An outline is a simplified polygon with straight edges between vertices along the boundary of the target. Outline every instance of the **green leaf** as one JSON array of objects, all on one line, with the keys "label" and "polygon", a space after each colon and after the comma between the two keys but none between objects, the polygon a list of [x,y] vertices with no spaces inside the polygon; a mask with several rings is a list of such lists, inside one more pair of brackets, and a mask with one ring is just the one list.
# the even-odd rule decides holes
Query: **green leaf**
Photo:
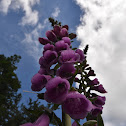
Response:
[{"label": "green leaf", "polygon": [[93,98],[89,98],[90,101],[93,102],[97,100],[97,97]]},{"label": "green leaf", "polygon": [[101,115],[100,113],[97,117],[97,126],[104,126],[104,123]]},{"label": "green leaf", "polygon": [[85,126],[95,126],[93,125],[97,124],[97,121],[95,120],[90,120],[86,122],[82,125]]},{"label": "green leaf", "polygon": [[60,109],[58,108],[60,104],[54,104],[51,109],[53,110]]},{"label": "green leaf", "polygon": [[57,117],[55,113],[53,113],[53,117],[56,121],[58,124],[58,126],[63,126],[62,122],[61,122],[60,118]]},{"label": "green leaf", "polygon": [[38,93],[37,97],[40,99],[43,99],[44,101],[44,93]]},{"label": "green leaf", "polygon": [[54,68],[54,70],[57,70],[60,66],[61,65],[57,64],[56,65]]},{"label": "green leaf", "polygon": [[76,34],[72,33],[70,33],[69,36],[70,39],[72,39],[76,38]]},{"label": "green leaf", "polygon": [[74,48],[71,50],[76,50],[78,48]]},{"label": "green leaf", "polygon": [[84,50],[84,54],[87,54],[87,50],[88,52],[89,45],[86,45],[86,46]]}]

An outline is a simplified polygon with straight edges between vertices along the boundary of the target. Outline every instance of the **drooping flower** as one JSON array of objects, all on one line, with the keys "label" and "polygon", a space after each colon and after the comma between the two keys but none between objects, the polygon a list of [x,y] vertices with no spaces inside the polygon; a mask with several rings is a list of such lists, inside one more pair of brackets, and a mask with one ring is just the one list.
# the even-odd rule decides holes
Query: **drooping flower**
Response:
[{"label": "drooping flower", "polygon": [[93,116],[96,116],[94,117],[98,116],[98,114],[102,112],[103,107],[99,107],[95,106],[94,107],[91,112],[90,114]]},{"label": "drooping flower", "polygon": [[54,42],[58,39],[57,38],[54,32],[52,31],[47,31],[46,33],[46,37],[51,41]]},{"label": "drooping flower", "polygon": [[41,44],[45,45],[49,43],[51,43],[48,39],[44,38],[40,38],[38,39]]},{"label": "drooping flower", "polygon": [[78,50],[74,51],[80,55],[80,62],[84,61],[85,59],[84,52],[82,50],[78,49],[76,49]]},{"label": "drooping flower", "polygon": [[57,52],[61,52],[60,51],[69,49],[69,45],[62,40],[59,41],[55,43],[55,48]]},{"label": "drooping flower", "polygon": [[61,52],[61,56],[59,57],[59,61],[61,64],[66,63],[74,63],[78,61],[79,61],[80,57],[81,56],[77,53],[75,53],[75,51],[70,49],[68,50],[64,50]]},{"label": "drooping flower", "polygon": [[76,70],[73,64],[65,64],[61,65],[60,69],[58,69],[56,75],[61,77],[62,78],[66,78],[67,79],[71,78],[73,74],[74,74]]},{"label": "drooping flower", "polygon": [[49,68],[51,65],[56,63],[57,62],[57,58],[58,56],[56,51],[47,50],[44,54],[39,60],[39,65],[40,63],[41,67]]},{"label": "drooping flower", "polygon": [[71,116],[71,118],[76,119],[84,119],[87,115],[93,108],[93,106],[91,102],[84,96],[86,95],[81,94],[76,91],[71,91],[67,96],[65,101],[64,101],[62,105],[63,111]]},{"label": "drooping flower", "polygon": [[60,78],[62,77],[56,77],[54,78],[49,81],[48,82],[46,85],[46,90],[48,91],[45,92],[44,97],[47,102],[51,102],[56,104],[60,104],[65,100],[68,93],[69,88],[70,90],[70,85],[68,81],[65,79]]},{"label": "drooping flower", "polygon": [[97,86],[94,86],[90,89],[97,91],[101,93],[107,93],[107,92],[104,88],[102,84],[101,84]]},{"label": "drooping flower", "polygon": [[63,37],[62,40],[65,40],[63,41],[69,45],[71,45],[71,41],[69,37]]},{"label": "drooping flower", "polygon": [[67,25],[63,25],[62,28],[66,28],[68,31],[69,27],[68,25]]},{"label": "drooping flower", "polygon": [[48,43],[48,45],[47,43],[44,47],[43,55],[45,51],[50,50],[54,51],[54,47],[55,49],[54,45]]},{"label": "drooping flower", "polygon": [[43,114],[32,124],[35,126],[49,126],[50,120],[49,116],[47,114]]},{"label": "drooping flower", "polygon": [[43,114],[33,123],[26,123],[22,125],[19,126],[49,126],[50,120],[49,116],[47,114]]},{"label": "drooping flower", "polygon": [[47,75],[42,75],[38,73],[34,75],[31,80],[32,85],[31,88],[33,91],[39,91],[43,89],[48,81],[49,80],[51,79],[51,76]]},{"label": "drooping flower", "polygon": [[57,58],[58,56],[56,51],[47,50],[44,54],[43,56],[45,59],[47,63],[48,64],[53,64],[57,62]]},{"label": "drooping flower", "polygon": [[106,97],[105,96],[101,97],[103,96],[97,96],[97,98],[94,102],[94,105],[98,107],[100,107],[104,105],[106,100]]},{"label": "drooping flower", "polygon": [[78,125],[75,120],[72,124],[72,126],[78,126]]}]

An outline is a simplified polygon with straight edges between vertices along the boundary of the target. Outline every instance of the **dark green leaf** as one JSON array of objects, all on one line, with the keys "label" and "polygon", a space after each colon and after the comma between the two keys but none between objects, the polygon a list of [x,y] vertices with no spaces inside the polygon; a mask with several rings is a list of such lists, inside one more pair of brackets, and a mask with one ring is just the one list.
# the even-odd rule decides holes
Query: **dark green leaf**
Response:
[{"label": "dark green leaf", "polygon": [[85,126],[95,126],[93,125],[97,124],[97,121],[95,120],[90,120],[86,122],[82,125]]},{"label": "dark green leaf", "polygon": [[76,34],[72,33],[70,35],[69,33],[69,38],[72,39],[76,38]]},{"label": "dark green leaf", "polygon": [[59,108],[59,104],[54,104],[51,109],[54,110],[59,109],[58,106]]},{"label": "dark green leaf", "polygon": [[87,50],[88,52],[89,45],[86,45],[86,46],[84,50],[84,54],[87,54]]},{"label": "dark green leaf", "polygon": [[104,123],[101,115],[100,113],[97,117],[97,125],[100,126],[104,126]]},{"label": "dark green leaf", "polygon": [[78,48],[74,48],[71,50],[76,50]]},{"label": "dark green leaf", "polygon": [[36,96],[40,99],[43,99],[44,101],[44,93],[40,93]]},{"label": "dark green leaf", "polygon": [[57,70],[60,66],[61,65],[57,64],[56,65],[54,68],[54,70]]}]

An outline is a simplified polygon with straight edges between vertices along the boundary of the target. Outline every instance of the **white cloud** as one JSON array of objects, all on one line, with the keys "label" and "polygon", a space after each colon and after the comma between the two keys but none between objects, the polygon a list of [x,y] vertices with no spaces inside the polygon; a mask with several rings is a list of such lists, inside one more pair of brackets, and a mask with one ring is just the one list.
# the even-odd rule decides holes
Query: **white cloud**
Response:
[{"label": "white cloud", "polygon": [[18,24],[23,25],[33,25],[37,24],[38,20],[39,20],[38,11],[36,10],[32,10],[32,8],[34,5],[39,3],[39,0],[1,0],[0,5],[0,11],[4,13],[5,14],[7,14],[9,9],[12,9],[16,11],[17,10],[22,9],[25,15],[23,16],[20,23]]},{"label": "white cloud", "polygon": [[126,123],[126,108],[125,110],[126,102],[125,98],[126,92],[125,93],[126,85],[126,76],[125,78],[126,72],[126,56],[125,58],[126,50],[126,18],[125,14],[126,10],[126,1],[124,0],[116,0],[112,1],[108,0],[76,0],[76,2],[80,7],[84,13],[81,17],[80,20],[81,20],[81,24],[77,27],[77,34],[78,38],[81,42],[80,46],[78,47],[83,48],[87,44],[89,44],[88,58],[88,62],[96,72],[98,78],[108,92],[108,94],[106,94],[107,99],[103,114],[103,115],[105,122],[105,126],[124,126]]},{"label": "white cloud", "polygon": [[23,46],[24,44],[27,51],[27,53],[31,56],[38,62],[39,57],[42,55],[42,49],[40,48],[40,44],[38,40],[38,39],[40,36],[40,31],[45,27],[40,24],[38,24],[36,28],[34,30],[29,33],[25,33],[25,38],[22,42]]},{"label": "white cloud", "polygon": [[22,42],[22,43],[25,47],[27,51],[28,55],[32,56],[36,61],[36,62],[38,66],[38,61],[39,59],[42,55],[42,48],[43,46],[39,43],[38,38],[41,37],[42,37],[41,34],[43,29],[47,26],[48,26],[47,21],[49,19],[45,19],[43,23],[44,24],[40,24],[40,22],[35,29],[34,29],[29,33],[25,33],[25,38]]},{"label": "white cloud", "polygon": [[57,7],[56,7],[53,13],[52,12],[52,16],[55,18],[58,17],[59,13],[60,13],[60,9]]},{"label": "white cloud", "polygon": [[3,0],[1,1],[0,2],[0,12],[2,12],[6,14],[7,14],[10,4],[11,4],[11,0]]}]

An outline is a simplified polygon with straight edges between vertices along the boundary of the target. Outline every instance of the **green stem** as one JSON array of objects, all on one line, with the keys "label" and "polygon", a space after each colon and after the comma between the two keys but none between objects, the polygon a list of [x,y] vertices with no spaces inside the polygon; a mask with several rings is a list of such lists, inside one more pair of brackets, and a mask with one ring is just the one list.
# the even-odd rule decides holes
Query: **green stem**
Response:
[{"label": "green stem", "polygon": [[63,126],[71,126],[71,119],[69,115],[63,112],[63,109],[62,111],[62,120]]}]

